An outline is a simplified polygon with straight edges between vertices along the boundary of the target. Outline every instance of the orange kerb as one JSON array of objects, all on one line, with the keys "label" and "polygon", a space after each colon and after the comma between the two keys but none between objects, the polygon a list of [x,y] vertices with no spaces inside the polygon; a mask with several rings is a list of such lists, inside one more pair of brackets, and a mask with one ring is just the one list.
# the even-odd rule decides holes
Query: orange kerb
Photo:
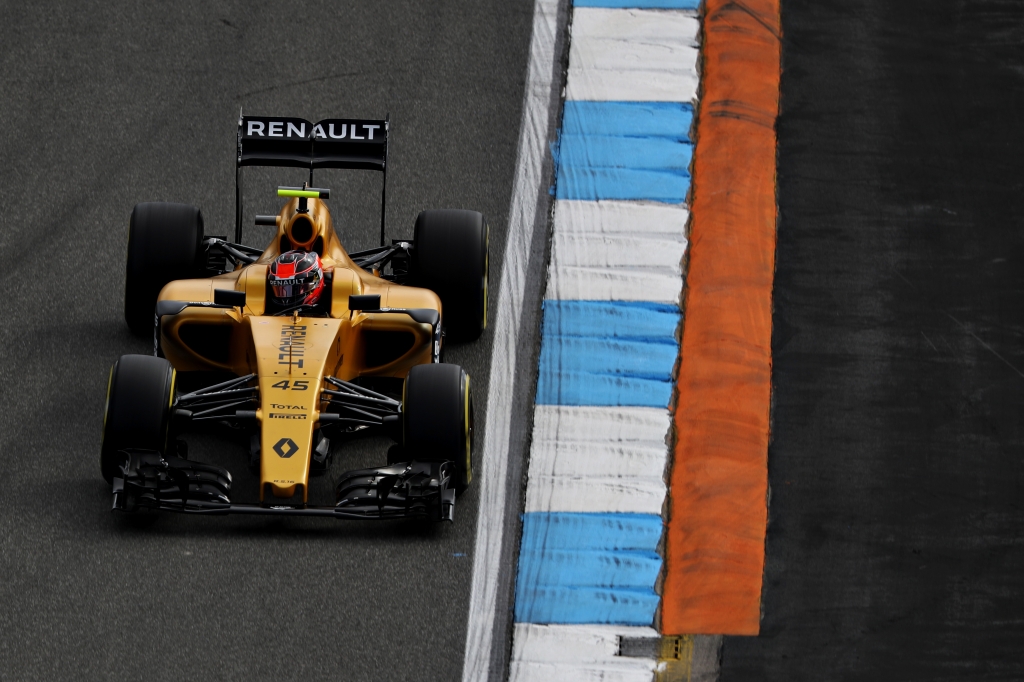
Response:
[{"label": "orange kerb", "polygon": [[671,480],[671,502],[667,549],[667,567],[662,610],[662,629],[665,634],[758,634],[767,511],[767,459],[771,366],[772,291],[774,268],[776,213],[775,183],[776,151],[775,120],[778,112],[780,71],[779,0],[706,0],[704,17],[703,80],[694,164],[689,264],[675,422],[677,437]]}]

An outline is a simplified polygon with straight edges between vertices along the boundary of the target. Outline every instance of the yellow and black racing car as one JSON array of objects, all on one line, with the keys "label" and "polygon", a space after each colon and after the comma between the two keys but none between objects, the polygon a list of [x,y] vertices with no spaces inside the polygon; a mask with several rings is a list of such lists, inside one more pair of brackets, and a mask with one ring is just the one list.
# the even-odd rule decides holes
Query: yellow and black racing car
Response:
[{"label": "yellow and black racing car", "polygon": [[[389,120],[328,119],[315,123],[295,118],[240,116],[237,141],[235,241],[206,235],[201,212],[193,206],[168,203],[139,203],[132,212],[128,242],[124,310],[131,331],[154,338],[154,355],[124,355],[110,371],[101,448],[101,474],[113,486],[113,508],[119,512],[166,511],[200,514],[247,513],[369,519],[419,518],[453,520],[455,498],[473,479],[473,407],[469,376],[459,366],[442,362],[445,339],[476,340],[486,327],[488,228],[481,213],[464,210],[427,210],[417,216],[412,239],[385,241],[385,190],[381,197],[381,246],[365,251],[348,253],[337,237],[328,208],[329,190],[312,186],[315,169],[364,169],[382,172],[386,191]],[[193,427],[222,423],[249,438],[249,467],[260,476],[259,499],[241,503],[232,498],[230,471],[191,460],[181,435]],[[276,226],[276,233],[264,250],[242,244],[242,169],[247,166],[273,166],[309,169],[309,183],[277,190],[286,201],[276,216],[256,216],[256,224]],[[327,472],[332,452],[331,440],[365,429],[379,429],[395,440],[384,466],[342,474],[333,507],[309,505],[309,477]],[[206,376],[218,380],[196,386]]]}]

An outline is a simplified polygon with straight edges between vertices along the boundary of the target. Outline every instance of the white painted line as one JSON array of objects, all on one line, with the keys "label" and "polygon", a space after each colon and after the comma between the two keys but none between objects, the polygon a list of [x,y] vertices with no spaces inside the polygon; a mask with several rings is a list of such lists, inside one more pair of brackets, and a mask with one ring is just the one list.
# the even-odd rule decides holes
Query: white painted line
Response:
[{"label": "white painted line", "polygon": [[605,682],[612,680],[626,682],[651,682],[657,663],[654,659],[619,657],[619,637],[654,638],[660,636],[653,628],[600,625],[541,625],[520,623],[515,626],[514,642],[510,672],[510,682],[558,681]]},{"label": "white painted line", "polygon": [[574,12],[566,93],[566,99],[640,101],[695,101],[697,96],[698,75],[697,71],[699,22],[693,12],[626,9],[578,8]]},{"label": "white painted line", "polygon": [[489,678],[497,602],[497,575],[508,568],[500,565],[506,509],[505,491],[517,349],[521,343],[519,324],[522,310],[529,252],[536,226],[538,201],[543,190],[543,166],[547,149],[554,69],[559,0],[535,0],[529,64],[525,88],[516,173],[511,201],[507,239],[492,333],[493,345],[484,440],[477,483],[479,505],[462,680],[466,682],[478,682]]}]

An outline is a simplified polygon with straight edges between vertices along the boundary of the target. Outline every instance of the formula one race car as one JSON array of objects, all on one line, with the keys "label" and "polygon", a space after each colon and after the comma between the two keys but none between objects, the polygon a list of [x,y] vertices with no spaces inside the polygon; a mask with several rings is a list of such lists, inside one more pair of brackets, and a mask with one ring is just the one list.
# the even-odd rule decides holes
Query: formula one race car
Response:
[{"label": "formula one race car", "polygon": [[[412,239],[384,241],[386,195],[382,189],[381,247],[355,253],[346,252],[335,232],[327,205],[330,190],[312,187],[315,168],[376,169],[386,178],[389,120],[330,119],[313,124],[300,118],[243,117],[238,121],[235,240],[206,235],[200,210],[183,204],[145,203],[134,206],[129,232],[124,307],[126,320],[133,333],[154,336],[154,355],[124,355],[111,367],[101,447],[101,473],[113,487],[113,509],[123,512],[158,510],[202,514],[247,513],[369,519],[416,518],[452,520],[456,495],[469,487],[473,477],[473,408],[469,375],[457,365],[441,363],[446,337],[473,341],[486,328],[488,229],[481,213],[463,210],[429,210],[418,214]],[[210,424],[222,424],[249,438],[249,467],[260,476],[259,501],[239,504],[232,499],[230,472],[221,467],[189,460],[182,432]],[[287,201],[277,216],[256,216],[256,224],[276,227],[276,234],[264,250],[242,244],[242,167],[253,165],[308,168],[310,182],[277,190]],[[385,466],[342,474],[333,507],[308,504],[309,478],[328,471],[332,441],[365,429],[378,429],[395,440]]]}]

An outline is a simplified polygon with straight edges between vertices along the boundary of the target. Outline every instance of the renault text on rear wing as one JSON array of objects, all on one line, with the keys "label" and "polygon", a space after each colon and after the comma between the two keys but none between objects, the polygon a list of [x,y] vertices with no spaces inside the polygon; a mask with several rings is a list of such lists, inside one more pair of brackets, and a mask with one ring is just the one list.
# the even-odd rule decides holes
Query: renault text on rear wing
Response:
[{"label": "renault text on rear wing", "polygon": [[240,119],[238,133],[238,166],[281,166],[288,167],[384,170],[387,158],[388,120],[327,119],[314,123],[299,118],[279,117],[245,116]]}]

